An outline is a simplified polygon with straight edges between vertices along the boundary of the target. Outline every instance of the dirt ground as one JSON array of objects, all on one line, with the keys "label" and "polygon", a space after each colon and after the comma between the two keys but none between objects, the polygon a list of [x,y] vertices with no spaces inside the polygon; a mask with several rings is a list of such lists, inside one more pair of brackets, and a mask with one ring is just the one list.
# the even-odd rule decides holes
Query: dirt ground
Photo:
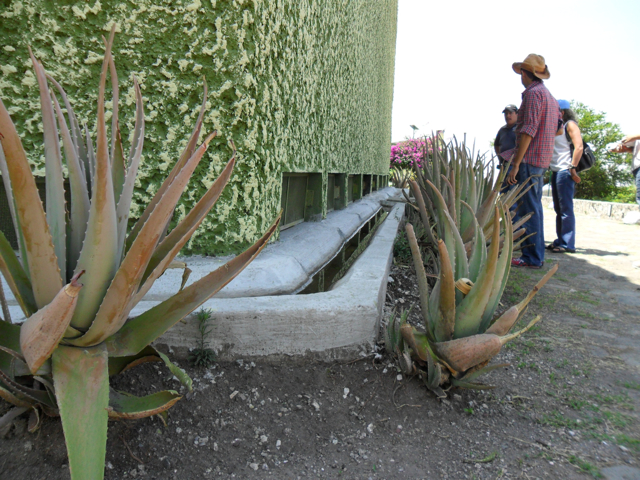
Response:
[{"label": "dirt ground", "polygon": [[[533,302],[525,321],[540,313],[544,318],[532,331],[505,347],[493,363],[510,363],[481,379],[497,388],[489,391],[451,390],[446,400],[438,400],[416,379],[403,379],[381,345],[356,361],[330,364],[291,358],[271,363],[248,359],[216,364],[209,369],[189,367],[185,360],[176,359],[194,379],[194,389],[171,409],[166,427],[159,417],[133,421],[109,422],[106,479],[306,478],[347,479],[481,479],[509,478],[530,479],[616,478],[615,471],[640,472],[640,432],[638,414],[640,403],[640,269],[633,268],[640,228],[611,221],[579,217],[579,252],[574,255],[549,253],[544,270],[513,270],[503,301],[505,307],[519,301],[553,263],[560,262],[560,270]],[[49,480],[70,478],[60,420],[48,418],[36,434],[26,433],[26,419],[20,419],[5,438],[0,439],[0,479]],[[139,394],[180,386],[160,364],[145,364],[116,378],[114,387]],[[418,299],[413,270],[399,260],[392,270],[385,309],[387,317],[393,308],[407,308]],[[411,320],[420,321],[415,308]],[[9,407],[0,403],[0,414]]]}]

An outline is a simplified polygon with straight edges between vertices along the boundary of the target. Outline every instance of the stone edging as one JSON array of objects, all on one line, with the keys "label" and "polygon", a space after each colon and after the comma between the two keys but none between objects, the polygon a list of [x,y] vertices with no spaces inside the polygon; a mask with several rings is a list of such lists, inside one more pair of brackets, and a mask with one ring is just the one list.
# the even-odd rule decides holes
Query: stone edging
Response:
[{"label": "stone edging", "polygon": [[[626,213],[638,210],[638,204],[628,204],[609,202],[578,199],[574,199],[574,212],[577,213],[598,217],[614,218],[621,221]],[[547,208],[553,209],[553,200],[551,196],[542,196],[542,205]]]}]

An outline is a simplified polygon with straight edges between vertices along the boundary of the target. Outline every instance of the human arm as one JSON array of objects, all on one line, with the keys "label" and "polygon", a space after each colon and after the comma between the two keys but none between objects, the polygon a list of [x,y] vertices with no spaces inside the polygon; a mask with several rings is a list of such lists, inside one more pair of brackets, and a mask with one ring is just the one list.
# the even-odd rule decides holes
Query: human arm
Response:
[{"label": "human arm", "polygon": [[514,186],[517,182],[516,178],[519,168],[519,166],[532,140],[532,136],[525,133],[521,133],[517,151],[512,160],[511,169],[507,177],[507,183]]},{"label": "human arm", "polygon": [[640,134],[635,134],[637,135],[629,135],[624,138],[621,143],[625,144],[626,143],[633,142],[639,140],[640,140]]},{"label": "human arm", "polygon": [[571,164],[570,173],[572,178],[575,183],[580,183],[581,179],[577,173],[575,167],[577,167],[579,163],[583,153],[584,147],[579,127],[575,122],[569,121],[566,126],[566,129],[568,133],[574,148]]},{"label": "human arm", "polygon": [[500,139],[500,131],[499,131],[494,141],[494,148],[496,155],[499,155],[501,150]]}]

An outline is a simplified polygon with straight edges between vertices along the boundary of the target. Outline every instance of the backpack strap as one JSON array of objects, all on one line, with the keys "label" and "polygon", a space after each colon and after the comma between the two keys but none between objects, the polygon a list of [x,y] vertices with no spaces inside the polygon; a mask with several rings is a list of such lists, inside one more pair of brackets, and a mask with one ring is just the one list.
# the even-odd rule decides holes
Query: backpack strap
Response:
[{"label": "backpack strap", "polygon": [[569,120],[563,126],[566,138],[570,145],[573,146],[573,143],[571,138],[567,129],[567,126],[569,122],[572,122],[577,124],[578,123],[573,120]]}]

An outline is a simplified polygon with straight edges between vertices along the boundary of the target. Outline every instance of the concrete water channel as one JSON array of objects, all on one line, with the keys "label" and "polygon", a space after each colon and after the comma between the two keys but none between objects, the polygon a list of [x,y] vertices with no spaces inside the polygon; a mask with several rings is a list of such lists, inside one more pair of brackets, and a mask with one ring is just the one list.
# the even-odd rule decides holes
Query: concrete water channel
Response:
[{"label": "concrete water channel", "polygon": [[[206,343],[223,359],[311,354],[325,358],[353,358],[359,351],[369,348],[376,340],[383,308],[394,242],[398,227],[404,216],[404,201],[401,190],[389,187],[375,192],[348,205],[345,209],[330,212],[323,221],[302,223],[281,232],[279,240],[271,244],[235,279],[202,306],[212,311],[212,331]],[[131,313],[134,318],[172,295],[181,287],[182,270],[172,269],[166,271]],[[196,346],[199,337],[195,315],[191,315],[168,331],[157,343],[166,345],[181,355]],[[192,283],[228,261],[230,257],[181,257],[192,271],[188,283]],[[24,316],[5,283],[5,291],[14,323],[24,321]]]}]

